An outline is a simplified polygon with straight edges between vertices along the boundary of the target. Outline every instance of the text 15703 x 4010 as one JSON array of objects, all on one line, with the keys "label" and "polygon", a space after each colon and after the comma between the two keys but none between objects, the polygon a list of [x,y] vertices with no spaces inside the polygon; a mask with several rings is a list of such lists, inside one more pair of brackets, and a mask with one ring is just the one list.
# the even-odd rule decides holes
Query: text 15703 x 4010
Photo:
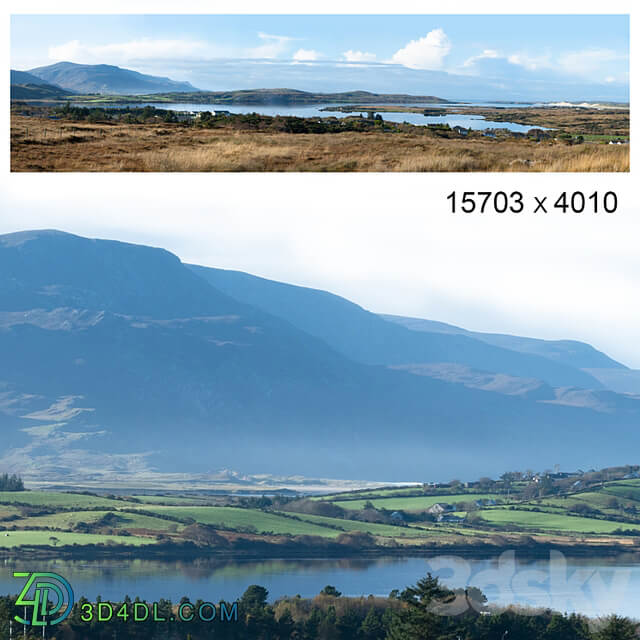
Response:
[{"label": "text 15703 x 4010", "polygon": [[538,213],[547,213],[551,211],[559,211],[563,213],[613,213],[617,211],[618,205],[618,198],[615,192],[609,191],[602,194],[596,191],[586,196],[582,191],[568,192],[564,191],[557,196],[528,196],[519,191],[515,191],[508,193],[504,191],[467,191],[460,193],[453,191],[446,197],[452,213],[525,213],[529,212]]}]

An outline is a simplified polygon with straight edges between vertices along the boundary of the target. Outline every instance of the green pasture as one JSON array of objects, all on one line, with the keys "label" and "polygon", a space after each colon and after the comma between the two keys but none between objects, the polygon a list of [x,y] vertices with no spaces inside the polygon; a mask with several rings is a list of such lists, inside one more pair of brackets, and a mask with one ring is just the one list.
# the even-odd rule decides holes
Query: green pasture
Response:
[{"label": "green pasture", "polygon": [[617,529],[632,529],[640,531],[640,525],[634,525],[612,521],[552,513],[536,512],[502,509],[487,509],[479,513],[486,521],[500,525],[512,525],[525,529],[536,529],[569,533],[576,533],[581,534],[585,533],[608,534]]},{"label": "green pasture", "polygon": [[222,525],[230,528],[255,527],[258,533],[272,532],[276,534],[307,535],[314,535],[328,537],[335,537],[343,532],[327,528],[315,523],[296,520],[272,513],[257,510],[232,507],[216,507],[162,506],[158,505],[153,507],[154,512],[185,518],[192,518],[201,524]]},{"label": "green pasture", "polygon": [[39,507],[64,508],[86,508],[97,507],[114,508],[122,507],[126,505],[135,506],[135,503],[127,503],[123,501],[96,496],[72,493],[41,491],[25,491],[23,492],[0,492],[0,504],[5,503],[21,503]]},{"label": "green pasture", "polygon": [[21,531],[0,531],[0,548],[11,548],[26,545],[51,547],[53,543],[50,538],[55,537],[58,541],[55,546],[73,545],[108,544],[139,546],[155,543],[153,539],[140,537],[74,533],[67,532],[37,531]]},{"label": "green pasture", "polygon": [[[505,498],[497,494],[486,493],[482,494],[458,494],[431,496],[425,496],[371,499],[370,501],[376,508],[380,509],[412,511],[423,511],[437,503],[444,503],[453,504],[463,502],[474,502],[477,500]],[[341,500],[333,501],[334,504],[346,509],[362,509],[368,500]]]}]

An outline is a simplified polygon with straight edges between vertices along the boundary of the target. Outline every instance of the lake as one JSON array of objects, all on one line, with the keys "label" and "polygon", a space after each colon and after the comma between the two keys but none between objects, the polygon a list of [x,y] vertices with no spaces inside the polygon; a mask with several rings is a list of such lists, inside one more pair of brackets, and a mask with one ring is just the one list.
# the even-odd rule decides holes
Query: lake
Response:
[{"label": "lake", "polygon": [[480,558],[444,557],[390,557],[370,559],[301,559],[250,561],[224,561],[207,558],[175,561],[129,560],[71,561],[34,561],[0,560],[0,594],[17,593],[20,587],[12,576],[13,571],[51,571],[64,576],[71,584],[77,597],[84,595],[93,601],[100,594],[103,599],[120,600],[127,594],[151,601],[164,597],[176,602],[184,595],[194,602],[198,597],[207,601],[236,600],[250,584],[259,584],[268,588],[270,601],[286,595],[314,596],[329,583],[348,596],[387,595],[394,589],[401,589],[415,582],[429,571],[440,576],[449,587],[478,586],[489,598],[490,603],[503,604],[517,603],[532,606],[547,607],[564,612],[578,612],[593,616],[615,613],[638,618],[640,595],[640,554],[621,556],[614,558],[567,558],[555,552],[544,559],[532,559],[507,551],[504,555]]},{"label": "lake", "polygon": [[[143,107],[147,105],[162,109],[177,111],[214,111],[221,110],[239,114],[256,113],[269,116],[324,117],[324,118],[333,116],[341,118],[351,115],[356,115],[360,112],[347,113],[322,111],[325,107],[336,106],[327,104],[311,105],[292,105],[241,105],[181,103],[154,103],[150,102],[134,104],[90,105],[108,108]],[[380,114],[384,120],[399,123],[407,122],[414,125],[445,124],[480,130],[488,128],[502,128],[525,133],[535,125],[525,125],[509,122],[498,122],[486,120],[481,116],[458,114],[449,114],[441,116],[425,116],[419,113],[394,113],[384,112]],[[534,106],[530,104],[480,103],[465,103],[464,106],[492,106],[524,108]],[[448,107],[463,106],[458,104],[435,105],[431,104],[412,104],[407,106],[418,106],[432,109],[440,107]],[[78,106],[89,106],[79,103]]]}]

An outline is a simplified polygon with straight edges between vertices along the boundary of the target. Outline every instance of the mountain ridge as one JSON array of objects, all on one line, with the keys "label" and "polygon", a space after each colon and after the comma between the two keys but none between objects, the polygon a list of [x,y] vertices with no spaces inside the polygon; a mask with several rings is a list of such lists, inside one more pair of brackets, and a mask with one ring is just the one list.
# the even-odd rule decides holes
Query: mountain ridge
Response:
[{"label": "mountain ridge", "polygon": [[80,64],[64,61],[49,65],[38,67],[28,70],[29,73],[51,84],[55,84],[66,90],[81,93],[111,93],[116,94],[139,93],[157,93],[169,91],[198,91],[195,87],[188,82],[176,81],[166,77],[154,76],[112,65],[101,64],[95,65]]},{"label": "mountain ridge", "polygon": [[174,255],[162,249],[107,240],[90,239],[54,231],[33,231],[0,236],[0,421],[5,445],[0,454],[0,467],[61,481],[70,474],[102,464],[128,469],[199,472],[223,466],[269,473],[294,473],[332,477],[403,479],[440,475],[491,474],[493,469],[548,466],[550,446],[555,462],[575,467],[617,461],[621,438],[630,448],[640,444],[637,428],[640,402],[603,412],[588,406],[581,394],[573,392],[568,400],[585,406],[560,405],[481,389],[353,360],[295,324],[254,305],[214,287]]}]

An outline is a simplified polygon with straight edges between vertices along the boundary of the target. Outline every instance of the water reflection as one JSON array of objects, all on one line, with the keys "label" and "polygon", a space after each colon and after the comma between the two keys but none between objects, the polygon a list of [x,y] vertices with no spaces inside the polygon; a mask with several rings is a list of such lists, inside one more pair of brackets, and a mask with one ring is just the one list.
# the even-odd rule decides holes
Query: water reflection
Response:
[{"label": "water reflection", "polygon": [[271,599],[287,596],[313,597],[327,584],[334,585],[347,596],[385,595],[414,583],[430,570],[451,587],[479,586],[494,604],[516,603],[584,613],[593,616],[616,612],[622,615],[638,616],[637,603],[640,599],[640,554],[630,554],[613,558],[566,558],[560,554],[535,559],[508,551],[507,555],[476,558],[443,556],[402,558],[398,557],[343,559],[277,559],[260,561],[226,560],[207,558],[167,561],[145,560],[90,561],[80,560],[21,561],[14,559],[0,561],[0,594],[16,592],[12,571],[54,571],[69,580],[77,594],[83,594],[93,601],[98,595],[106,599],[121,600],[126,594],[154,601],[163,597],[177,601],[183,596],[214,601],[238,599],[250,584],[261,584],[269,590]]},{"label": "water reflection", "polygon": [[[324,109],[335,105],[320,104],[307,106],[263,105],[238,105],[182,103],[150,103],[129,104],[95,105],[104,108],[140,108],[147,105],[166,110],[198,112],[205,111],[226,111],[236,114],[256,113],[269,116],[325,117],[336,117],[341,118],[360,114],[360,112],[344,113],[337,111],[324,111]],[[526,132],[535,126],[508,122],[501,122],[486,120],[481,116],[458,114],[449,114],[441,116],[425,116],[420,113],[403,113],[381,112],[383,119],[391,122],[400,123],[406,122],[410,124],[425,126],[429,124],[448,124],[452,127],[459,126],[476,130],[482,130],[486,128],[503,128],[511,131]],[[529,104],[466,103],[464,106],[494,106],[520,108],[533,106]],[[448,106],[461,106],[456,104],[438,105],[430,105],[416,104],[407,106],[418,106],[427,108],[431,110]],[[78,106],[87,106],[79,103]],[[362,112],[365,117],[367,112]]]}]

